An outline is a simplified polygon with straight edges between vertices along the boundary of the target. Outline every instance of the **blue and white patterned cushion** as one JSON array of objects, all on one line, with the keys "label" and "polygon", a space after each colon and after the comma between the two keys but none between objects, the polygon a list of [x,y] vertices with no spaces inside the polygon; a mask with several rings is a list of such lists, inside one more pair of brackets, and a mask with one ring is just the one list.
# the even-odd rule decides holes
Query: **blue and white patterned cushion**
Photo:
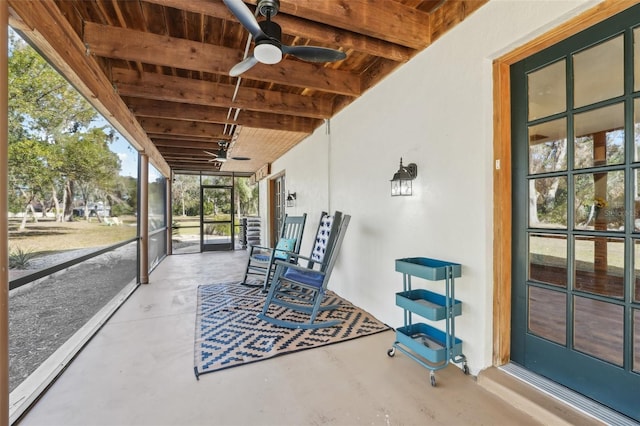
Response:
[{"label": "blue and white patterned cushion", "polygon": [[295,246],[296,239],[281,238],[278,243],[275,249],[274,257],[278,259],[285,260],[289,258],[287,252],[291,252],[294,250]]},{"label": "blue and white patterned cushion", "polygon": [[324,258],[331,230],[331,227],[335,216],[327,215],[322,218],[320,226],[317,233],[315,245],[311,257],[311,259],[316,262],[322,262]]}]

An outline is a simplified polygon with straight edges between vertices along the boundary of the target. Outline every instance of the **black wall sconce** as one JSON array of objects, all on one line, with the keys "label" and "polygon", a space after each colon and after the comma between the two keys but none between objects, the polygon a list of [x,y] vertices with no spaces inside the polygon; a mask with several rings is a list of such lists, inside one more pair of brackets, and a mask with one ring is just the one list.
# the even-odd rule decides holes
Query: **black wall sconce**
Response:
[{"label": "black wall sconce", "polygon": [[412,196],[412,182],[417,176],[417,166],[414,162],[406,166],[403,166],[402,157],[400,160],[400,166],[398,170],[394,175],[391,181],[391,196]]},{"label": "black wall sconce", "polygon": [[295,206],[295,202],[297,198],[296,194],[294,191],[293,193],[289,192],[288,193],[286,200],[286,203],[287,207],[293,207]]}]

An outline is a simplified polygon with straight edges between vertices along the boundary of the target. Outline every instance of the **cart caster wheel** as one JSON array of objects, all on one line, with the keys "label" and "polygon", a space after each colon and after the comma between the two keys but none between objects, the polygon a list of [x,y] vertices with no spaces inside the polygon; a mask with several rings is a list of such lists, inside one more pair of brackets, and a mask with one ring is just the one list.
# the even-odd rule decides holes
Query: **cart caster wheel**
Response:
[{"label": "cart caster wheel", "polygon": [[430,382],[432,387],[436,387],[436,380],[435,375],[431,375],[430,378]]},{"label": "cart caster wheel", "polygon": [[470,371],[468,365],[465,363],[463,366],[463,371],[465,375],[469,375],[470,373]]},{"label": "cart caster wheel", "polygon": [[387,351],[387,355],[390,357],[393,357],[395,354],[395,348],[392,348]]}]

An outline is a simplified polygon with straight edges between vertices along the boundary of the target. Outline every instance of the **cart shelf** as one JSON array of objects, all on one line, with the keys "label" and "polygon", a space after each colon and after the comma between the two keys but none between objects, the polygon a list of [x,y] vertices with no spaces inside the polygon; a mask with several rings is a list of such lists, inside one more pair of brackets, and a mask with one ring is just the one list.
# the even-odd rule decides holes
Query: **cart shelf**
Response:
[{"label": "cart shelf", "polygon": [[411,258],[396,259],[396,271],[405,274],[433,281],[445,280],[447,277],[447,269],[450,268],[452,273],[452,278],[457,278],[461,276],[461,266],[460,264],[422,257],[415,257]]},{"label": "cart shelf", "polygon": [[396,337],[397,341],[416,353],[419,354],[428,361],[432,363],[440,363],[445,362],[450,356],[457,356],[462,354],[462,340],[450,337],[455,340],[449,343],[451,349],[447,350],[447,334],[438,329],[423,323],[416,323],[414,324],[397,328],[396,333]]},{"label": "cart shelf", "polygon": [[[434,321],[445,319],[447,314],[446,296],[423,289],[417,289],[396,293],[396,305],[415,313],[427,319]],[[453,300],[452,312],[454,316],[461,315],[461,302],[457,300]]]}]

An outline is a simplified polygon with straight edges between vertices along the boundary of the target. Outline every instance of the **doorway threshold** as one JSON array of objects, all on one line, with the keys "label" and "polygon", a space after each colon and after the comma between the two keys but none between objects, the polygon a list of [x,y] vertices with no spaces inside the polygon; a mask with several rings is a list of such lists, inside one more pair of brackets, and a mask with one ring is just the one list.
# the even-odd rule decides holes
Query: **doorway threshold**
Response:
[{"label": "doorway threshold", "polygon": [[630,426],[639,426],[640,424],[632,419],[619,413],[580,394],[546,378],[530,371],[514,363],[509,363],[498,368],[498,369],[527,384],[552,397],[561,401],[584,414],[609,425]]}]

